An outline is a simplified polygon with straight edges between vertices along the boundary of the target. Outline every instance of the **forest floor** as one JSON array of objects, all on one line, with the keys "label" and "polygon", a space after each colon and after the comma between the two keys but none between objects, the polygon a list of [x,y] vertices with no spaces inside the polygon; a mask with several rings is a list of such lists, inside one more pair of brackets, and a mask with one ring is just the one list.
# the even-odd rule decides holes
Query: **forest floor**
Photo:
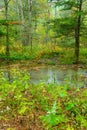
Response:
[{"label": "forest floor", "polygon": [[[13,72],[15,75],[13,76],[16,76],[13,82],[8,82],[10,81],[5,78],[7,77],[1,77],[3,73],[0,73],[0,130],[86,130],[87,128],[87,89],[86,87],[80,88],[72,87],[67,78],[65,85],[58,86],[57,87],[55,83],[49,84],[42,83],[38,84],[29,84],[29,75],[27,75],[26,70],[24,73],[20,73],[20,71],[17,72],[17,70]],[[41,68],[41,64],[40,63],[37,67],[37,63],[33,62],[33,63],[28,61],[26,64],[22,61],[21,60],[20,66],[19,68],[27,66],[28,68],[33,66],[35,70],[38,70],[39,65]],[[12,67],[16,68],[18,67],[18,63],[14,65],[12,63]],[[71,65],[73,66],[71,67],[77,67],[75,66]],[[17,77],[17,74],[18,74],[19,77]],[[44,65],[43,63],[42,66]]]},{"label": "forest floor", "polygon": [[[64,90],[63,91],[60,89],[59,88],[60,93],[58,91],[58,88],[55,88],[54,93],[52,92],[53,90],[47,92],[46,88],[42,87],[44,88],[38,88],[40,89],[35,88],[35,90],[29,90],[34,93],[29,95],[29,91],[27,91],[23,92],[24,97],[21,98],[27,97],[27,101],[29,102],[28,108],[30,110],[23,110],[26,112],[21,111],[19,115],[17,112],[17,109],[19,109],[20,101],[19,104],[16,104],[14,97],[11,96],[13,96],[10,92],[10,97],[8,97],[12,103],[12,101],[18,106],[13,107],[13,109],[10,107],[12,107],[10,102],[9,103],[7,98],[8,105],[6,109],[7,109],[5,113],[1,114],[0,118],[0,130],[86,130],[87,126],[87,117],[86,108],[85,108],[87,104],[86,100],[87,94],[87,88],[75,91],[75,89],[71,91],[72,90],[67,90],[67,96],[66,93]],[[47,117],[46,107],[46,106],[48,102],[48,108],[53,106],[52,105],[52,104],[55,100],[56,95],[57,106],[56,107],[61,107],[59,108],[55,108],[55,106],[55,104],[53,108],[54,115],[50,115],[50,113],[47,113],[50,118]],[[42,123],[41,119],[40,117],[44,115],[44,116],[44,120],[46,124]],[[56,118],[59,118],[59,123],[55,125]],[[3,107],[3,111],[5,110],[6,104],[4,104]],[[63,114],[64,112],[64,116],[67,116],[67,118],[65,117],[64,119]],[[33,107],[31,104],[31,103],[34,103]],[[59,112],[55,114],[55,111],[57,111]],[[60,96],[57,96],[58,93],[60,94],[60,95]],[[83,121],[82,124],[80,124],[82,120]],[[60,116],[56,115],[59,113]],[[0,102],[1,105],[3,103],[1,102]],[[40,90],[36,92],[36,90]],[[61,94],[64,94],[66,95],[61,95]],[[49,119],[46,119],[45,117],[46,117]],[[46,99],[46,102],[42,102],[45,101]],[[32,106],[33,108],[31,111]],[[30,105],[31,108],[29,108]],[[52,111],[50,110],[49,110],[50,112]],[[74,114],[74,116],[71,115]],[[2,110],[2,105],[1,108]],[[49,116],[54,116],[52,117]],[[64,93],[62,92],[64,91]],[[50,119],[50,123],[49,121]],[[53,124],[54,122],[54,126]],[[51,94],[53,95],[50,95]],[[14,99],[11,99],[12,98]],[[1,110],[0,112],[1,113]]]}]

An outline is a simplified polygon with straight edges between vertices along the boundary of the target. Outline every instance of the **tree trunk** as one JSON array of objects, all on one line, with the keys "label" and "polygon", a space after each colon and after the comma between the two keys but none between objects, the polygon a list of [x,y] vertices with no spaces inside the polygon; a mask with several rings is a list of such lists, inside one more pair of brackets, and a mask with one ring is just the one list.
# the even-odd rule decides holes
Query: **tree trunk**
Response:
[{"label": "tree trunk", "polygon": [[[9,37],[8,24],[6,24],[6,56],[9,57]],[[8,2],[10,1],[4,0],[5,6],[5,12],[6,22],[8,19]]]},{"label": "tree trunk", "polygon": [[[55,5],[54,4],[55,8],[55,18],[56,20],[57,14],[57,10]],[[54,41],[54,45],[56,45],[57,41],[56,42],[56,37],[55,35]],[[54,28],[56,28],[55,25]],[[57,21],[55,21],[55,22],[56,22]],[[56,26],[56,23],[55,24]]]},{"label": "tree trunk", "polygon": [[75,29],[75,63],[78,64],[79,60],[79,55],[80,41],[80,35],[81,21],[81,14],[80,13],[82,9],[82,0],[80,0],[79,3],[78,11],[79,15],[77,19],[77,25]]},{"label": "tree trunk", "polygon": [[[19,7],[19,3],[18,0],[15,0],[16,8],[18,19],[20,22],[21,20]],[[21,27],[20,30],[16,25],[16,29],[18,32],[19,30],[21,35]],[[23,22],[22,21],[22,23],[23,23]]]},{"label": "tree trunk", "polygon": [[25,22],[24,18],[23,7],[22,0],[20,0],[20,8],[21,6],[20,10],[21,8],[21,13],[22,25],[22,41],[23,45],[26,45],[25,34],[24,35],[25,27]]},{"label": "tree trunk", "polygon": [[29,43],[31,46],[31,51],[32,49],[32,0],[28,0],[29,12]]}]

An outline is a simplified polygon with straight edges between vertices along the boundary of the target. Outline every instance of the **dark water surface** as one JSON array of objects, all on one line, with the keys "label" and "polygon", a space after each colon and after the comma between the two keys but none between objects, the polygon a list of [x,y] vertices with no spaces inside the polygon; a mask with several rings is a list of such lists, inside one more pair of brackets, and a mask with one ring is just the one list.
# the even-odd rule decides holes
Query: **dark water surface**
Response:
[{"label": "dark water surface", "polygon": [[34,66],[32,65],[31,67],[27,65],[26,64],[25,62],[24,65],[22,63],[22,67],[20,64],[14,65],[10,65],[10,64],[3,67],[2,65],[0,68],[0,73],[2,72],[4,73],[4,77],[7,78],[13,79],[11,78],[15,77],[12,75],[14,69],[17,70],[19,70],[23,72],[25,70],[29,73],[30,77],[30,81],[29,82],[33,84],[37,84],[41,82],[50,83],[54,83],[60,85],[65,84],[69,84],[71,86],[83,87],[87,87],[87,70],[86,68],[84,69],[80,67],[75,66],[71,67],[73,66],[60,66],[62,65],[54,66]]}]

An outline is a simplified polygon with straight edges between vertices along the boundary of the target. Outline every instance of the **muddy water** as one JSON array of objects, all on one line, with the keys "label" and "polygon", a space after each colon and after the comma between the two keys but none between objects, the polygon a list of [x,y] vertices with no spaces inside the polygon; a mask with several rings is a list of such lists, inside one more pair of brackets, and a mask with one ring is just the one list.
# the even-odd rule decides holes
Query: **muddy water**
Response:
[{"label": "muddy water", "polygon": [[40,68],[37,70],[33,70],[33,69],[29,71],[31,79],[31,83],[38,83],[40,82],[53,83],[60,85],[65,84],[69,84],[70,86],[85,87],[87,86],[87,73],[86,69],[77,68],[73,68],[64,66],[63,67],[59,66],[53,66],[55,67],[49,66],[45,66],[44,68]]},{"label": "muddy water", "polygon": [[25,64],[21,66],[20,65],[20,64],[12,66],[11,65],[7,66],[7,65],[3,67],[1,65],[0,70],[0,72],[3,72],[4,74],[4,78],[10,78],[10,80],[14,80],[14,76],[12,75],[12,71],[13,69],[17,70],[15,69],[22,71],[22,73],[25,69],[27,72],[28,74],[29,72],[30,78],[29,82],[32,84],[37,84],[41,82],[45,82],[46,84],[53,83],[57,84],[58,85],[67,84],[71,86],[82,87],[87,87],[87,69],[83,69],[79,67],[73,66],[75,67],[69,66],[60,66],[62,65],[58,66],[60,65],[56,66],[37,66],[33,67],[33,66],[31,67],[25,66]]}]

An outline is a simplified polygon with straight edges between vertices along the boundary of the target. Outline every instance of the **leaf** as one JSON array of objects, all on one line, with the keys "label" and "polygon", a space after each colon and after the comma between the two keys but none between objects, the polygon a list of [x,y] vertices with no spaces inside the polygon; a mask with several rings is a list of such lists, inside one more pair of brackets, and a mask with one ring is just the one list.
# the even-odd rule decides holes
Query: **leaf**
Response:
[{"label": "leaf", "polygon": [[20,111],[18,111],[20,115],[26,114],[25,113],[27,109],[27,107],[26,106],[22,106],[19,110]]},{"label": "leaf", "polygon": [[70,102],[72,103],[70,103],[66,106],[66,110],[70,110],[74,107],[74,103]]},{"label": "leaf", "polygon": [[52,126],[54,126],[59,123],[58,122],[57,120],[58,120],[57,116],[53,114],[50,114],[46,116],[46,120],[48,123],[49,124]]},{"label": "leaf", "polygon": [[74,128],[72,128],[69,124],[67,130],[74,130]]}]

